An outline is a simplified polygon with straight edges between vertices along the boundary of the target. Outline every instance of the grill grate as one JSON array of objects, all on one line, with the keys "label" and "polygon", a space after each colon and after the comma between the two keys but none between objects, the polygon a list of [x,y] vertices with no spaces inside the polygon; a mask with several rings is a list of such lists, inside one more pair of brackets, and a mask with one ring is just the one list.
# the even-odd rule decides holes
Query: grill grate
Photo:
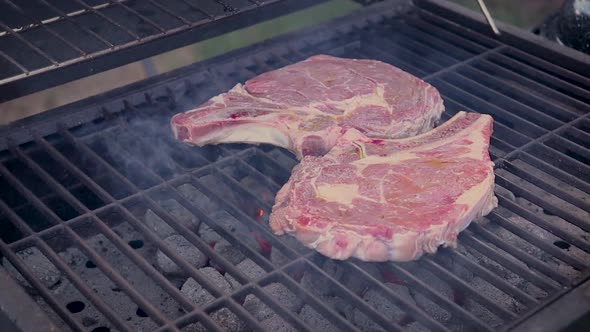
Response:
[{"label": "grill grate", "polygon": [[[4,0],[0,3],[0,81],[1,101],[14,98],[138,60],[156,54],[192,43],[287,12],[310,5],[312,1],[285,1],[279,5],[277,0],[175,0],[171,1],[151,0],[144,1],[126,0],[42,0],[28,1]],[[248,21],[238,17],[248,12],[250,16]]]},{"label": "grill grate", "polygon": [[[94,120],[83,119],[75,105],[50,125],[46,121],[21,133],[14,129],[6,133],[6,149],[0,153],[0,213],[2,225],[0,247],[5,268],[29,287],[55,320],[74,330],[109,328],[125,331],[141,328],[162,331],[221,330],[237,320],[255,330],[270,329],[312,331],[321,326],[329,330],[504,330],[513,327],[587,279],[590,262],[589,188],[590,80],[575,72],[461,26],[439,12],[416,8],[399,19],[392,7],[376,7],[355,18],[342,18],[321,31],[314,30],[234,52],[138,87],[135,94],[127,91],[83,111]],[[287,180],[295,161],[286,151],[266,146],[229,145],[194,148],[176,143],[168,133],[168,117],[257,74],[298,61],[317,53],[384,60],[428,80],[443,93],[446,106],[445,120],[460,110],[489,113],[496,119],[491,151],[496,164],[498,208],[462,233],[457,250],[446,249],[415,262],[399,264],[367,264],[354,260],[334,262],[306,249],[289,237],[275,237],[265,222],[277,190]],[[181,233],[190,247],[209,257],[209,264],[225,275],[221,287],[207,269],[197,267],[168,243],[164,233]],[[160,272],[154,259],[163,254],[183,272],[182,281]],[[72,297],[86,305],[80,314],[70,311]],[[268,307],[273,314],[260,318],[265,310],[251,311],[251,304]],[[229,254],[217,246],[224,241],[236,252]],[[152,219],[156,218],[168,228],[153,228]],[[50,267],[40,272],[33,258]],[[196,286],[188,292],[186,278],[192,278]],[[195,305],[195,292],[207,300]],[[69,128],[67,121],[88,123]],[[217,241],[214,247],[208,239],[213,234]],[[62,283],[54,283],[55,273]],[[243,262],[234,263],[237,254]]]}]

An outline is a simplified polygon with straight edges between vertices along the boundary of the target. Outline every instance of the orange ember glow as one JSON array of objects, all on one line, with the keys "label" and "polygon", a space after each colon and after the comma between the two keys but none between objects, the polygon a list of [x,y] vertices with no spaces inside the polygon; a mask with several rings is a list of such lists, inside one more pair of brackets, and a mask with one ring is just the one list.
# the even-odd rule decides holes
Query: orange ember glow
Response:
[{"label": "orange ember glow", "polygon": [[263,216],[265,215],[265,211],[261,208],[259,208],[256,216],[256,221],[259,222],[260,222]]}]

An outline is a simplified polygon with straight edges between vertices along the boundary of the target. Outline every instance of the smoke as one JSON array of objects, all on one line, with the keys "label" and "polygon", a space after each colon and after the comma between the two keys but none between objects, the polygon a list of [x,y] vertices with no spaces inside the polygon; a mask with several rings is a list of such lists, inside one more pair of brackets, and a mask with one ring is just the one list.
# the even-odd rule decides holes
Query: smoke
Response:
[{"label": "smoke", "polygon": [[190,147],[185,144],[178,142],[173,138],[169,123],[170,113],[157,109],[146,108],[141,110],[141,114],[132,114],[128,117],[124,114],[119,115],[115,127],[104,131],[89,142],[90,147],[124,176],[141,189],[145,189],[159,183],[162,179],[168,180],[192,168],[197,167],[205,163],[206,159],[201,152],[202,148]]}]

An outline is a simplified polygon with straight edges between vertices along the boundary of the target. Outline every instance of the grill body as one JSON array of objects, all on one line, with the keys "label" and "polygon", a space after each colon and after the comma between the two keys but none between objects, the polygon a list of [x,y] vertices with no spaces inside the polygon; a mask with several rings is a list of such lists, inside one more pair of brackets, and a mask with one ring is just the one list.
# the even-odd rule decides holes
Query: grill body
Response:
[{"label": "grill body", "polygon": [[[590,264],[590,118],[590,67],[588,59],[570,51],[561,50],[506,26],[501,40],[493,39],[482,22],[455,7],[432,0],[414,4],[389,2],[375,5],[320,27],[280,37],[31,118],[4,129],[0,135],[0,249],[4,269],[26,288],[59,329],[168,330],[220,330],[227,326],[217,317],[224,312],[225,322],[237,320],[254,330],[284,327],[310,332],[320,326],[337,330],[526,330],[532,327],[554,330],[579,317],[588,301],[585,295]],[[492,114],[495,121],[490,152],[495,163],[499,208],[461,233],[458,250],[441,249],[439,253],[407,264],[367,264],[354,260],[336,263],[304,248],[291,238],[273,236],[266,222],[274,194],[288,178],[295,161],[286,151],[268,146],[226,145],[192,148],[173,141],[167,124],[171,115],[189,109],[251,77],[321,53],[344,57],[377,59],[388,62],[430,82],[444,95],[446,120],[459,110]],[[173,232],[181,235],[189,246],[205,254],[218,272],[233,278],[231,289],[220,287],[205,269],[196,267],[164,239]],[[239,250],[250,267],[232,263],[235,257],[210,245],[204,229]],[[273,311],[271,324],[245,305],[255,297]],[[206,303],[197,305],[184,284],[189,277],[208,295]],[[157,259],[162,253],[179,269],[182,277],[161,274]],[[153,226],[154,217],[166,225],[164,230]]]}]

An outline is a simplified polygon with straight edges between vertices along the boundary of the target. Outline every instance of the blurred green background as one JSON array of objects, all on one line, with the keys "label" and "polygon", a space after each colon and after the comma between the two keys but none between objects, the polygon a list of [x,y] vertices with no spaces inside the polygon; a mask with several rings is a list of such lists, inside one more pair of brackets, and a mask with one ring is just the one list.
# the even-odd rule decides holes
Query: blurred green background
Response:
[{"label": "blurred green background", "polygon": [[[285,33],[319,24],[349,13],[361,7],[358,3],[350,0],[330,0],[312,7],[208,40],[184,47],[114,69],[14,100],[0,104],[0,124],[4,124],[122,86],[193,63]],[[564,0],[485,0],[495,20],[503,21],[525,29],[530,29],[541,23],[545,18],[559,7]],[[451,0],[456,3],[480,12],[476,0]]]}]

